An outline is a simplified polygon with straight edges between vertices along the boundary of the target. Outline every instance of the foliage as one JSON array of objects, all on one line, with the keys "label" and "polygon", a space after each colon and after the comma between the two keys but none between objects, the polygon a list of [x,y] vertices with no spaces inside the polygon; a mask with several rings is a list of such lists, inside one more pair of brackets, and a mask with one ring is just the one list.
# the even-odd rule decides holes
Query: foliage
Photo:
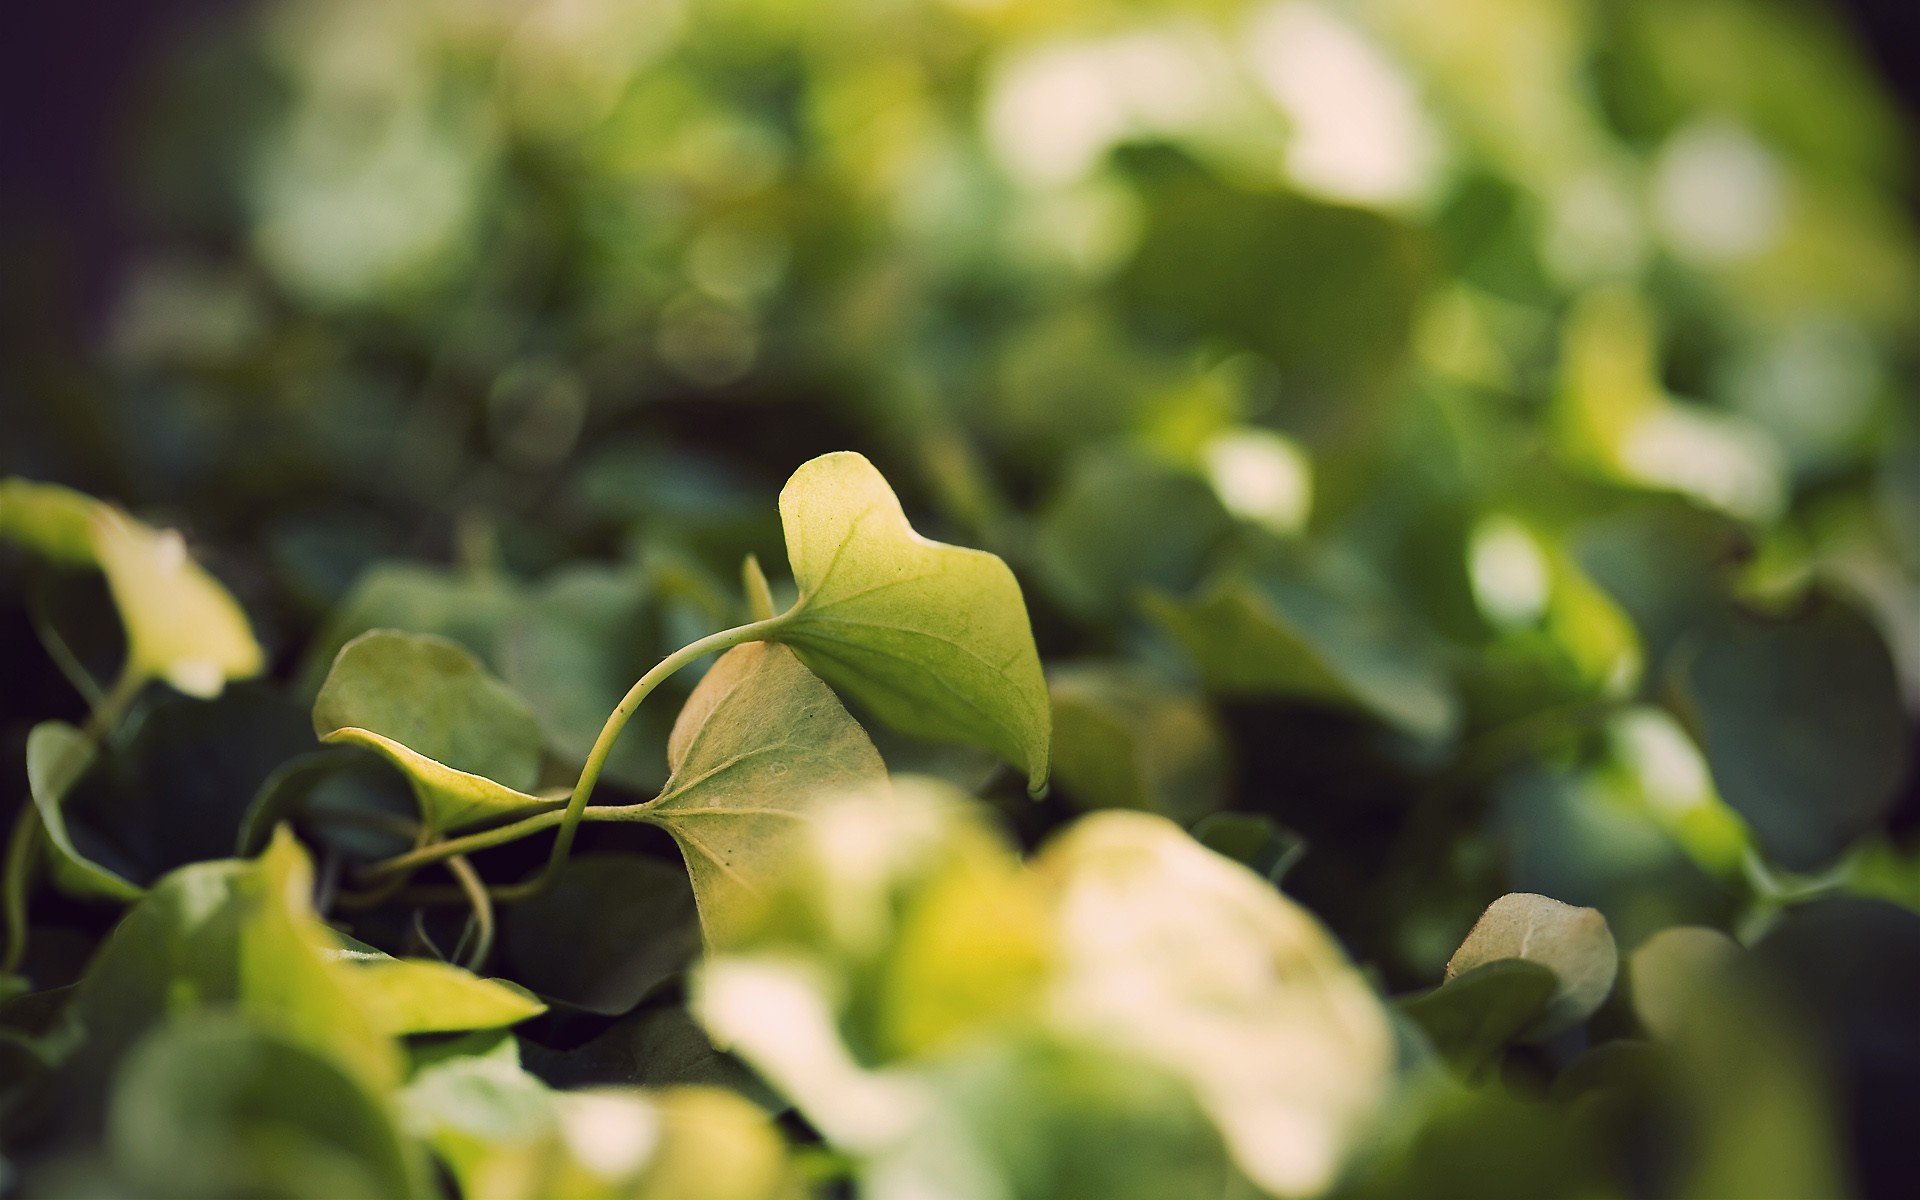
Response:
[{"label": "foliage", "polygon": [[0,642],[8,841],[0,1002],[0,1195],[1079,1199],[1089,1197],[1888,1195],[1920,1188],[1907,1122],[1920,1098],[1919,439],[1911,134],[1828,12],[1788,0],[998,0],[265,1],[187,47],[137,139],[152,231],[95,346],[14,346],[0,470]]}]

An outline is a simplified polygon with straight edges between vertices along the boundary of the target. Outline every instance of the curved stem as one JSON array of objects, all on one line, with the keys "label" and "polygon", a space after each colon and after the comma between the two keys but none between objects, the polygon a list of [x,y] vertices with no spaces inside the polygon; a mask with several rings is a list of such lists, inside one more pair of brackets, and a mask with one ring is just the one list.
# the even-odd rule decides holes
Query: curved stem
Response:
[{"label": "curved stem", "polygon": [[453,856],[446,864],[471,906],[473,918],[474,944],[462,963],[468,970],[477,972],[487,959],[493,945],[495,926],[492,900],[487,889],[465,856]]},{"label": "curved stem", "polygon": [[790,613],[724,630],[704,637],[663,658],[634,684],[609,716],[588,755],[564,810],[547,811],[503,826],[436,843],[372,864],[361,872],[363,878],[371,880],[406,874],[427,864],[518,840],[552,826],[559,829],[547,862],[538,875],[520,884],[493,889],[495,898],[520,899],[542,890],[567,858],[590,798],[614,744],[636,709],[659,684],[679,670],[706,655],[765,638],[785,621]]}]

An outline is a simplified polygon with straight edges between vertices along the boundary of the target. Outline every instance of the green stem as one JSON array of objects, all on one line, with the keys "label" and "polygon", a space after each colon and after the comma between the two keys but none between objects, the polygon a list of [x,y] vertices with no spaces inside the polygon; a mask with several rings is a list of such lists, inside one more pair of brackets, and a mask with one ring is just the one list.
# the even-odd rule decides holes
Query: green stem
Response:
[{"label": "green stem", "polygon": [[483,882],[464,856],[453,856],[446,864],[472,907],[474,945],[461,964],[471,971],[479,971],[490,954],[495,934],[495,924],[492,898]]},{"label": "green stem", "polygon": [[[0,916],[4,921],[7,943],[5,952],[0,957],[0,973],[17,971],[24,958],[28,937],[28,898],[42,826],[34,799],[29,795],[15,821],[5,855],[5,876],[0,882]],[[102,747],[148,681],[143,674],[128,669],[95,704],[82,730],[89,742]],[[63,757],[54,767],[50,777],[61,782],[62,788],[71,786],[74,776],[85,770],[85,762],[72,754]]]},{"label": "green stem", "polygon": [[522,899],[543,889],[567,858],[590,799],[613,745],[638,707],[657,686],[674,673],[702,657],[749,642],[763,640],[786,620],[790,613],[725,630],[703,637],[662,659],[633,685],[609,716],[588,755],[564,810],[544,812],[503,826],[436,843],[370,865],[361,873],[364,879],[373,880],[403,874],[437,861],[512,842],[556,825],[559,829],[547,862],[538,875],[520,884],[493,890],[497,899]]}]

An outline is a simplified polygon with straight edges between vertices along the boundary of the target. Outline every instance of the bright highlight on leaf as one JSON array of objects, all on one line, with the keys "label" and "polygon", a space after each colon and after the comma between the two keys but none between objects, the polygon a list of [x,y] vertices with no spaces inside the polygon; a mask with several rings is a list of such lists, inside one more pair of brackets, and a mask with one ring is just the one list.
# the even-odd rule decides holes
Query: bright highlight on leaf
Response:
[{"label": "bright highlight on leaf", "polygon": [[408,777],[428,827],[443,831],[536,808],[543,802],[529,793],[536,780],[541,742],[539,726],[527,705],[459,645],[442,638],[375,629],[343,646],[314,703],[314,729],[323,742],[359,744],[385,757]]},{"label": "bright highlight on leaf", "polygon": [[813,459],[795,472],[781,493],[779,506],[799,599],[772,636],[793,646],[817,674],[908,734],[975,745],[993,751],[1026,771],[1032,791],[1042,788],[1048,776],[1051,732],[1047,693],[1019,585],[1004,562],[984,551],[935,543],[914,532],[886,479],[862,455],[845,451]]}]

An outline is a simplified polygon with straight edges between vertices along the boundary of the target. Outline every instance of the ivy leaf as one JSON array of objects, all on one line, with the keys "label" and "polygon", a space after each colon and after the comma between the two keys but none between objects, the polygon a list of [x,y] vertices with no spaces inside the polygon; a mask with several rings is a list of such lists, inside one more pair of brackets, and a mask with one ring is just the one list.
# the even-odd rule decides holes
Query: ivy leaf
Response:
[{"label": "ivy leaf", "polygon": [[1069,798],[1084,808],[1130,808],[1159,813],[1187,823],[1218,810],[1226,783],[1227,757],[1224,739],[1210,711],[1198,695],[1158,680],[1149,673],[1120,666],[1083,664],[1056,671],[1049,683],[1054,725],[1054,762],[1057,779]]},{"label": "ivy leaf", "polygon": [[1222,694],[1293,696],[1366,712],[1412,736],[1434,740],[1450,736],[1458,722],[1457,703],[1446,678],[1431,655],[1385,601],[1360,583],[1326,566],[1277,560],[1245,572],[1218,577],[1190,601],[1149,595],[1148,609],[1187,651],[1211,689]]},{"label": "ivy leaf", "polygon": [[68,488],[12,478],[0,482],[0,535],[51,561],[69,566],[97,566],[104,574],[127,634],[127,675],[139,679],[161,678],[182,692],[204,698],[215,697],[229,680],[255,677],[264,669],[264,656],[243,610],[224,587],[193,560],[179,532],[152,528],[108,504]]},{"label": "ivy leaf", "polygon": [[519,696],[488,673],[466,648],[444,638],[374,629],[343,646],[316,699],[313,712],[315,731],[324,742],[361,744],[386,758],[407,775],[428,826],[439,832],[519,812],[543,803],[527,791],[536,783],[542,734],[531,710]]},{"label": "ivy leaf", "polygon": [[336,952],[353,966],[348,976],[372,1022],[388,1036],[471,1031],[509,1026],[543,1013],[547,1007],[522,989],[501,981],[484,978],[450,964],[348,950]]},{"label": "ivy leaf", "polygon": [[244,1014],[257,1027],[287,1036],[382,1091],[398,1082],[401,1065],[395,1047],[370,1017],[346,965],[334,959],[335,940],[310,907],[312,872],[303,849],[283,828],[259,859],[204,862],[177,870],[153,885],[108,937],[79,985],[73,1005],[89,1035],[83,1051],[97,1064],[110,1064],[143,1035],[183,1011],[208,1006],[228,1006]]},{"label": "ivy leaf", "polygon": [[19,478],[0,479],[0,538],[11,540],[44,559],[67,566],[88,567],[96,565],[92,533],[92,518],[102,504],[93,498],[60,485],[39,483]]},{"label": "ivy leaf", "polygon": [[1020,588],[1006,564],[991,553],[932,542],[914,532],[889,484],[864,456],[843,451],[814,459],[797,470],[780,494],[779,506],[799,598],[772,636],[793,646],[816,673],[902,731],[913,735],[968,744],[993,751],[1027,771],[1030,790],[1040,790],[1048,777],[1051,731],[1046,688]]},{"label": "ivy leaf", "polygon": [[1791,870],[1812,871],[1828,864],[1860,835],[1880,822],[1895,804],[1909,763],[1909,731],[1893,659],[1877,629],[1865,616],[1835,597],[1817,594],[1799,611],[1777,619],[1736,613],[1700,632],[1682,653],[1676,669],[1680,705],[1696,731],[1720,796],[1749,822],[1766,856]]},{"label": "ivy leaf", "polygon": [[1558,984],[1540,1019],[1524,1034],[1530,1041],[1545,1038],[1587,1019],[1610,993],[1618,967],[1618,949],[1605,919],[1596,909],[1579,907],[1533,893],[1510,893],[1489,904],[1447,964],[1447,977],[1450,981],[1486,964],[1508,959],[1525,959],[1551,969]]},{"label": "ivy leaf", "polygon": [[885,767],[870,740],[833,693],[787,646],[751,642],[728,651],[712,667],[684,706],[669,743],[670,780],[662,794],[636,810],[637,818],[662,826],[678,841],[688,865],[701,921],[710,942],[725,943],[750,910],[754,900],[792,857],[813,800],[823,795],[867,791],[885,786]]},{"label": "ivy leaf", "polygon": [[1459,1071],[1470,1076],[1484,1069],[1502,1050],[1540,1023],[1560,984],[1553,969],[1518,957],[1482,963],[1428,992],[1401,1002],[1400,1009],[1424,1031],[1438,1052]]},{"label": "ivy leaf", "polygon": [[90,858],[75,846],[62,806],[69,792],[96,759],[92,741],[80,730],[61,721],[45,721],[35,726],[28,736],[26,762],[30,793],[46,832],[57,878],[65,891],[125,902],[139,898],[143,889]]},{"label": "ivy leaf", "polygon": [[106,1122],[107,1144],[116,1173],[134,1185],[129,1194],[185,1196],[418,1197],[433,1196],[419,1152],[401,1135],[390,1106],[380,1093],[298,1039],[258,1027],[234,1013],[196,1011],[163,1027],[136,1048],[117,1082]]},{"label": "ivy leaf", "polygon": [[205,699],[219,694],[227,681],[257,676],[264,667],[264,655],[241,608],[226,589],[192,559],[180,534],[173,530],[156,530],[104,504],[94,514],[91,527],[94,550],[127,630],[129,673],[163,679],[182,692]]},{"label": "ivy leaf", "polygon": [[624,1015],[695,959],[701,944],[694,896],[686,873],[670,861],[633,854],[593,854],[570,857],[547,890],[509,906],[504,916],[504,941],[515,977],[541,995],[579,1009],[607,1016]]}]

